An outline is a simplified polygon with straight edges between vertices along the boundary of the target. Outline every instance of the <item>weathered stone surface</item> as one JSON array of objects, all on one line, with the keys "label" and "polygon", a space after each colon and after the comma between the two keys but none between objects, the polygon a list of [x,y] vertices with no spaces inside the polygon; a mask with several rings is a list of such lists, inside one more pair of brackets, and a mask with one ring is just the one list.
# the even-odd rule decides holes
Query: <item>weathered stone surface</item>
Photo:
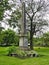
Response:
[{"label": "weathered stone surface", "polygon": [[26,30],[26,18],[25,7],[25,3],[23,1],[22,6],[22,17],[21,26],[21,30],[20,37],[19,46],[24,49],[27,49],[28,47],[28,43]]}]

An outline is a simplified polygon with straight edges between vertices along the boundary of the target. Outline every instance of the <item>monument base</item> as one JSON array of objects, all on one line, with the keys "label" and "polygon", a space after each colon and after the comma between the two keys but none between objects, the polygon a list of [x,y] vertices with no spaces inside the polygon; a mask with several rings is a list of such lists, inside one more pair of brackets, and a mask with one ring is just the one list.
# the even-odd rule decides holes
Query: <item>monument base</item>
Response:
[{"label": "monument base", "polygon": [[27,50],[28,50],[28,41],[26,36],[20,36],[19,45],[20,49]]},{"label": "monument base", "polygon": [[30,50],[28,47],[20,46],[19,48],[22,50],[26,50],[24,51]]}]

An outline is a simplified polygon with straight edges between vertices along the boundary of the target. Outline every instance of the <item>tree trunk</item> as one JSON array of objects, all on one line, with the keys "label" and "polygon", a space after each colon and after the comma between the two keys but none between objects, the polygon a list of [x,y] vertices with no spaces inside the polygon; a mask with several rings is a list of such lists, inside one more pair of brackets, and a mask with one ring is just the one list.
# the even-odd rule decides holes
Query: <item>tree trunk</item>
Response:
[{"label": "tree trunk", "polygon": [[32,27],[32,22],[31,20],[31,25],[30,36],[30,49],[33,50],[33,43],[32,40],[33,42],[33,38]]}]

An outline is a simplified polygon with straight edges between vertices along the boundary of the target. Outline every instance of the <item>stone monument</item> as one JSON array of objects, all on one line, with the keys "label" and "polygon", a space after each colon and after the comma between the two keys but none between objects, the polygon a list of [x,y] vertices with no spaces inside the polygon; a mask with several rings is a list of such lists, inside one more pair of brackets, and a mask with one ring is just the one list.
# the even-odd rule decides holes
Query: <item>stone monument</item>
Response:
[{"label": "stone monument", "polygon": [[26,25],[26,19],[25,6],[25,2],[22,2],[22,16],[21,27],[20,38],[19,43],[19,47],[22,49],[28,49],[28,42],[27,38]]}]

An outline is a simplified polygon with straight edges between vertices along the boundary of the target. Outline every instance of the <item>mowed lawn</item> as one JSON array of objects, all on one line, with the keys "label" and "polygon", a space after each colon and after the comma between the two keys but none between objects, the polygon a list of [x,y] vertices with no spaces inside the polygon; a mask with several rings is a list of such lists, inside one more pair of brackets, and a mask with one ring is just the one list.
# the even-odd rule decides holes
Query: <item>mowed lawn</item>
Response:
[{"label": "mowed lawn", "polygon": [[9,47],[0,47],[0,65],[49,65],[49,48],[47,47],[43,48],[45,47],[41,47],[40,49],[36,47],[37,48],[33,48],[38,52],[38,54],[41,56],[32,58],[21,59],[19,58],[6,56],[8,48]]}]

